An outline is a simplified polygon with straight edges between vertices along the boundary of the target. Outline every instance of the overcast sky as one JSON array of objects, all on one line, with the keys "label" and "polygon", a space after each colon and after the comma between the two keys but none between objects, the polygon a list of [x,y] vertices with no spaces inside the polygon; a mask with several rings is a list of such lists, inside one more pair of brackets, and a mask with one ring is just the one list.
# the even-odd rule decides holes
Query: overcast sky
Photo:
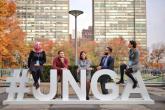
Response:
[{"label": "overcast sky", "polygon": [[[153,43],[165,42],[164,38],[162,37],[165,37],[165,0],[147,0],[147,25],[148,47],[151,47]],[[87,28],[90,25],[92,25],[92,0],[70,0],[70,10],[75,9],[84,11],[84,14],[80,15],[78,18],[78,29],[80,32],[83,28]],[[72,16],[70,16],[70,33],[72,33],[72,31],[74,28],[74,17]]]}]

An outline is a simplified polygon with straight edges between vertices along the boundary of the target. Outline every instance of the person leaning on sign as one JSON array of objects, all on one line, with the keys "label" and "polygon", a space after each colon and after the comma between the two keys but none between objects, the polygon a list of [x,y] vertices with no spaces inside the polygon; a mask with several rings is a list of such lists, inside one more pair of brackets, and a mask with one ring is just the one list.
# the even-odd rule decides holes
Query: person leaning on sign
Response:
[{"label": "person leaning on sign", "polygon": [[93,68],[91,68],[91,62],[87,57],[87,55],[85,51],[82,51],[81,50],[78,64],[77,75],[79,81],[81,76],[80,75],[80,70],[85,69],[86,71],[86,100],[89,100],[89,92],[90,88],[91,74],[91,70],[92,72]]},{"label": "person leaning on sign", "polygon": [[[59,52],[58,50],[58,56],[54,58],[52,67],[53,69],[57,69],[57,77],[58,81],[61,81],[62,83],[62,69],[67,69],[69,64],[68,60],[65,56],[64,51],[60,50]],[[62,88],[61,89],[62,91]]]},{"label": "person leaning on sign", "polygon": [[[110,47],[106,47],[105,50],[104,55],[101,59],[100,65],[97,67],[97,70],[103,69],[107,69],[114,70],[114,59],[111,55],[112,51],[112,48]],[[104,94],[108,94],[108,90],[106,89],[105,88],[105,84],[112,79],[107,75],[102,75],[100,78],[100,82],[103,95]]]},{"label": "person leaning on sign", "polygon": [[41,43],[40,42],[36,42],[34,45],[34,50],[31,51],[28,58],[28,67],[30,71],[31,75],[32,74],[34,81],[33,86],[37,89],[39,88],[39,84],[38,81],[40,77],[43,72],[43,67],[44,69],[43,65],[46,61],[46,57],[45,50],[44,52],[41,46]]},{"label": "person leaning on sign", "polygon": [[[128,47],[130,48],[129,53],[129,61],[127,66],[124,66],[126,67],[122,69],[126,69],[125,73],[130,79],[131,77],[131,79],[133,82],[133,86],[132,87],[133,89],[137,87],[137,83],[138,83],[136,79],[133,77],[132,73],[134,73],[138,71],[140,69],[139,64],[139,51],[136,47],[136,41],[132,41],[134,40],[130,41],[129,42],[129,43]],[[123,75],[120,76],[122,76],[120,80],[120,81],[117,82],[117,84],[123,83],[124,82],[123,79]],[[121,74],[124,74],[122,71]]]}]

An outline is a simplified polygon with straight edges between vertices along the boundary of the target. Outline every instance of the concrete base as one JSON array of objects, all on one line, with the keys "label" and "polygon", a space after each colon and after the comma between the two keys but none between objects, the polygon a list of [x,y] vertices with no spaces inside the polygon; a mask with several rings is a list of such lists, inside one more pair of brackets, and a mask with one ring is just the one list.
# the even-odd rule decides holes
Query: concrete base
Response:
[{"label": "concrete base", "polygon": [[36,105],[39,104],[154,104],[154,101],[152,100],[144,100],[140,98],[135,98],[124,101],[120,99],[113,100],[109,100],[105,101],[101,100],[92,99],[84,101],[79,100],[75,98],[70,98],[70,100],[66,101],[59,98],[48,101],[41,101],[34,99],[30,98],[26,98],[28,99],[20,100],[6,100],[2,103],[5,105],[8,104],[12,105],[11,104],[15,105],[16,104],[21,105],[36,104]]}]

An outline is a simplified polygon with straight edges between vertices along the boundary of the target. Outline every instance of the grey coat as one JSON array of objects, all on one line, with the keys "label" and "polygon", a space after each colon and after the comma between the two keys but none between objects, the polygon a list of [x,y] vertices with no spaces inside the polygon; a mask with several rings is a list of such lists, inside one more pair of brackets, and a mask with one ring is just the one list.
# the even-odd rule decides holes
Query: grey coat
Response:
[{"label": "grey coat", "polygon": [[129,68],[132,68],[133,72],[137,72],[140,68],[139,59],[140,53],[138,49],[135,50],[131,49],[129,51],[129,65],[128,63]]}]

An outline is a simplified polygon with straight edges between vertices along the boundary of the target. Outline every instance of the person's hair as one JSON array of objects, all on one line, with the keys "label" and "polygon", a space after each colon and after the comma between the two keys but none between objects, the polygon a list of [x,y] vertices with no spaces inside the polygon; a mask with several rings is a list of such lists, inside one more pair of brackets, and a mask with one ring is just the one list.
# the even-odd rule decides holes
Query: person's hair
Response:
[{"label": "person's hair", "polygon": [[112,48],[110,47],[105,47],[110,51],[108,52],[112,52]]},{"label": "person's hair", "polygon": [[134,48],[136,48],[136,44],[137,46],[136,41],[131,40],[130,43],[133,47]]},{"label": "person's hair", "polygon": [[61,52],[65,52],[63,50],[59,50],[58,52],[58,56]]},{"label": "person's hair", "polygon": [[[83,53],[87,54],[86,53],[85,51],[81,51],[80,54],[79,59],[82,60],[83,60],[82,55]],[[87,59],[87,56],[84,58]]]}]

